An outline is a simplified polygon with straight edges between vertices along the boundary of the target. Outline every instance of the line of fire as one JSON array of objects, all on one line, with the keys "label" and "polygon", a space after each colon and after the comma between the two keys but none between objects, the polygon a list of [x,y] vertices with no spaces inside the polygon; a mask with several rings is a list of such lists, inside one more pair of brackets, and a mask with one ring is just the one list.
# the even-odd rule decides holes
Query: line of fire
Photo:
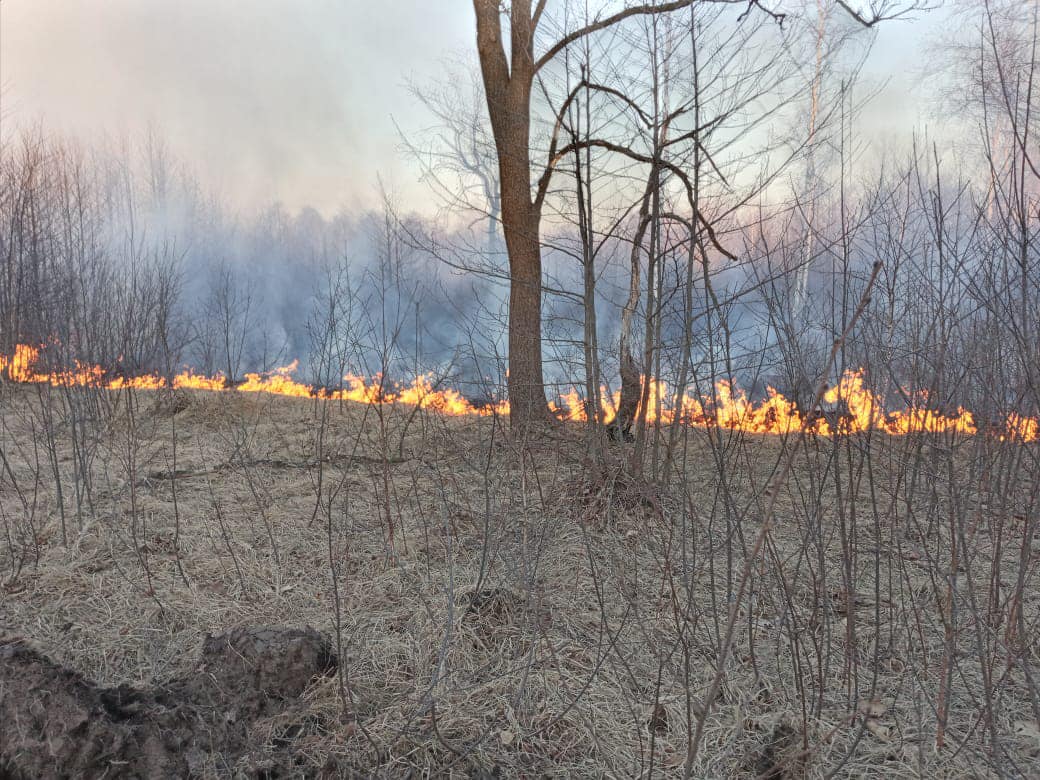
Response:
[{"label": "line of fire", "polygon": [[[1012,412],[1002,420],[981,422],[970,410],[958,407],[951,415],[930,407],[928,391],[904,392],[913,404],[904,409],[888,410],[883,396],[869,389],[865,370],[846,370],[823,396],[824,407],[813,412],[800,410],[797,404],[769,386],[765,399],[755,402],[734,381],[718,380],[710,397],[677,392],[664,381],[650,380],[646,420],[651,423],[711,426],[759,434],[783,435],[803,430],[823,436],[860,433],[875,430],[894,435],[949,432],[967,435],[990,434],[1009,441],[1028,442],[1040,440],[1040,419]],[[39,367],[41,348],[19,344],[12,355],[0,355],[0,373],[5,379],[18,383],[60,386],[89,386],[116,391],[126,389],[153,391],[167,388],[216,392],[230,391],[386,405],[399,404],[417,406],[450,416],[509,414],[509,403],[505,400],[487,404],[473,403],[457,390],[437,387],[429,375],[416,376],[410,383],[387,382],[381,378],[346,375],[340,388],[319,387],[295,380],[298,360],[264,373],[248,372],[241,382],[232,382],[220,372],[207,377],[188,368],[168,379],[152,373],[138,376],[114,376],[100,366],[76,363],[70,368],[54,370]],[[564,421],[587,421],[587,404],[579,391],[571,388],[550,405],[555,415]],[[609,421],[617,408],[621,392],[601,388],[602,418]]]}]

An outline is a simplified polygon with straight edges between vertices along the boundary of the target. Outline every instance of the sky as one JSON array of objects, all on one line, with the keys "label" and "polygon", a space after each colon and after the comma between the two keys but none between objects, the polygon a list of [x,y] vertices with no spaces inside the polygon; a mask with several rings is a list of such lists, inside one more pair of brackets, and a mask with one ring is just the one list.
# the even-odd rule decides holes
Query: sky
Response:
[{"label": "sky", "polygon": [[[401,140],[395,126],[422,128],[425,119],[405,83],[435,78],[443,59],[473,47],[472,4],[467,0],[127,0],[0,0],[0,117],[5,135],[23,124],[42,123],[46,129],[85,139],[139,137],[150,125],[210,191],[242,209],[259,208],[277,200],[292,212],[308,205],[327,215],[375,206],[381,180],[408,206],[420,210],[430,196],[400,148]],[[883,25],[866,69],[871,78],[888,85],[863,120],[863,131],[879,144],[924,122],[920,101],[911,90],[926,40],[942,23],[942,14],[932,14],[916,21]]]}]

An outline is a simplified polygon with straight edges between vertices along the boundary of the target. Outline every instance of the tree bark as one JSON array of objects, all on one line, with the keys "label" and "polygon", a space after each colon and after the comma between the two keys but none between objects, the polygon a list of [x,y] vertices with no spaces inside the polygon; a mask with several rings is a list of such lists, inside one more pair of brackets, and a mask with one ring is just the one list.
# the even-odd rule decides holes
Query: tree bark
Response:
[{"label": "tree bark", "polygon": [[610,436],[616,440],[633,441],[631,427],[636,418],[642,394],[642,373],[635,359],[632,346],[636,339],[635,316],[640,297],[640,258],[644,237],[650,223],[650,203],[657,176],[656,166],[652,166],[641,203],[638,226],[632,245],[630,260],[630,281],[629,294],[622,311],[619,347],[621,388],[618,408],[610,429]]},{"label": "tree bark", "polygon": [[646,217],[641,215],[640,225],[632,247],[630,273],[630,288],[628,297],[622,311],[619,351],[620,355],[620,376],[621,382],[619,402],[615,417],[611,424],[611,437],[617,440],[630,441],[634,438],[630,430],[636,417],[640,401],[642,382],[641,372],[634,357],[632,348],[635,325],[634,319],[640,296],[640,258],[641,244],[648,221]]},{"label": "tree bark", "polygon": [[530,95],[534,77],[533,28],[529,0],[517,0],[512,4],[510,25],[511,53],[507,62],[502,35],[498,0],[474,0],[477,26],[477,46],[499,166],[501,220],[510,266],[508,385],[511,425],[523,428],[550,418],[545,392],[541,351],[541,303],[542,271],[539,229],[541,208],[532,200],[530,180]]}]

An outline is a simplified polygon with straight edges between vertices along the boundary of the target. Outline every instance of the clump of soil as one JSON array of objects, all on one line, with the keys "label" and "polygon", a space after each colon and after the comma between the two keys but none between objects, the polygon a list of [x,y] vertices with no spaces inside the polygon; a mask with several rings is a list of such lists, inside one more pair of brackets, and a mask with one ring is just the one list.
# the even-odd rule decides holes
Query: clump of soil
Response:
[{"label": "clump of soil", "polygon": [[467,593],[464,598],[465,607],[462,619],[463,625],[471,629],[475,647],[488,649],[499,649],[510,638],[515,638],[524,617],[524,601],[520,595],[506,588],[493,587]]},{"label": "clump of soil", "polygon": [[494,587],[467,593],[465,599],[467,605],[464,615],[464,620],[503,625],[513,621],[518,614],[522,612],[523,606],[522,601],[518,595],[507,589]]},{"label": "clump of soil", "polygon": [[0,639],[0,776],[19,778],[54,778],[76,776],[196,776],[215,752],[229,762],[246,753],[250,726],[258,718],[275,714],[287,708],[315,679],[336,669],[336,660],[327,637],[312,629],[245,627],[205,638],[195,672],[146,689],[125,685],[103,689],[76,672],[60,666],[20,639]]},{"label": "clump of soil", "polygon": [[662,514],[660,497],[655,486],[648,480],[631,472],[623,462],[619,461],[613,464],[601,465],[589,461],[578,476],[563,483],[560,495],[563,505],[570,508],[570,514],[585,526],[598,527],[605,525],[611,517],[630,516],[649,518],[660,518]]},{"label": "clump of soil", "polygon": [[776,724],[768,738],[757,754],[750,757],[754,776],[762,780],[786,780],[803,776],[802,760],[804,757],[798,749],[797,732],[789,725],[781,722]]},{"label": "clump of soil", "polygon": [[156,392],[154,396],[153,409],[156,414],[167,416],[173,416],[190,408],[193,402],[191,394],[186,390],[178,388],[166,388]]}]

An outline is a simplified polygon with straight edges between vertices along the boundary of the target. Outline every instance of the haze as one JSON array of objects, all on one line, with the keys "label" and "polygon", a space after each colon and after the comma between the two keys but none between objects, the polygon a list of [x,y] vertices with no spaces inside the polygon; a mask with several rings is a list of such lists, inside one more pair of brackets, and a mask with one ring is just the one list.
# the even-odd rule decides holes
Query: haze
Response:
[{"label": "haze", "polygon": [[[238,208],[255,209],[279,201],[293,212],[310,205],[326,215],[372,207],[378,199],[378,176],[411,208],[421,210],[431,199],[403,154],[394,121],[411,130],[424,127],[424,115],[404,86],[409,78],[421,83],[438,75],[442,58],[473,48],[472,6],[469,2],[434,3],[406,0],[383,4],[357,0],[312,0],[303,4],[274,0],[234,2],[143,0],[5,0],[0,6],[0,77],[4,136],[31,122],[88,141],[132,137],[152,126],[207,188]],[[866,112],[862,130],[877,141],[894,134],[907,136],[923,118],[911,91],[925,43],[939,25],[942,15],[933,12],[922,19],[883,25],[866,70],[872,80],[889,82],[879,100],[886,110]]]}]

